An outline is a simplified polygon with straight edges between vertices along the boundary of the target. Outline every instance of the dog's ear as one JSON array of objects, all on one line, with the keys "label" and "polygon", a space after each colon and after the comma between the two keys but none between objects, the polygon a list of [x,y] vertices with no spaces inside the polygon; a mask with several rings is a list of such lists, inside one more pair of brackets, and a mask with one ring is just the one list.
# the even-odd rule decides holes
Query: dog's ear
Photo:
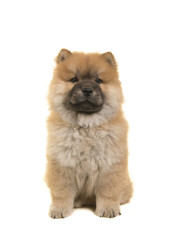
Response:
[{"label": "dog's ear", "polygon": [[117,67],[117,64],[115,59],[112,53],[111,52],[107,52],[103,54],[102,53],[102,57],[106,58],[105,59],[111,66],[116,67]]},{"label": "dog's ear", "polygon": [[56,62],[59,64],[61,62],[65,61],[66,59],[67,58],[72,54],[69,50],[65,49],[61,49],[61,50],[57,56],[56,58]]}]

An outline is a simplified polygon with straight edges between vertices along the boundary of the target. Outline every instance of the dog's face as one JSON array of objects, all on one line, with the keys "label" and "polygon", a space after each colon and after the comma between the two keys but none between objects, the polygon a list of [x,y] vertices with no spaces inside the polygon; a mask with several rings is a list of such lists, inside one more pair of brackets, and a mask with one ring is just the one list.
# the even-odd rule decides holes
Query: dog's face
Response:
[{"label": "dog's face", "polygon": [[71,110],[79,113],[83,113],[85,114],[99,112],[102,108],[104,101],[104,95],[100,86],[99,85],[101,80],[96,77],[95,79],[91,76],[78,76],[78,73],[77,76],[76,76],[70,80],[73,84],[72,88],[71,89],[68,93],[65,102],[66,107]]},{"label": "dog's face", "polygon": [[[103,105],[104,100],[102,99],[104,98],[103,93],[101,89],[97,84],[92,81],[88,80],[80,80],[71,90],[68,94],[66,100],[66,107],[76,112],[84,113],[86,114],[90,113],[94,113],[100,111]],[[75,76],[74,81],[78,81],[78,78],[76,77]]]},{"label": "dog's face", "polygon": [[54,76],[50,86],[49,96],[50,104],[65,120],[72,121],[81,116],[82,120],[88,118],[87,116],[92,119],[98,118],[103,120],[108,119],[120,108],[123,98],[119,78],[118,80],[117,66],[114,58],[112,53],[108,52],[104,54],[96,54],[72,53],[66,49],[62,49],[58,55],[56,59],[58,65],[57,66],[54,72]]}]

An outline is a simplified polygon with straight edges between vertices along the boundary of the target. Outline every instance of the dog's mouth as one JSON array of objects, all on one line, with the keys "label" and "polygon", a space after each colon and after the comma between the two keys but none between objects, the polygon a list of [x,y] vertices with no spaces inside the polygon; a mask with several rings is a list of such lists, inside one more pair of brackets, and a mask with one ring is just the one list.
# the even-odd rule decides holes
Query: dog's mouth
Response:
[{"label": "dog's mouth", "polygon": [[88,100],[82,101],[74,104],[73,105],[70,101],[69,108],[72,110],[79,113],[85,113],[89,114],[90,113],[94,113],[99,112],[102,108],[102,106],[103,104],[98,105],[87,99]]}]

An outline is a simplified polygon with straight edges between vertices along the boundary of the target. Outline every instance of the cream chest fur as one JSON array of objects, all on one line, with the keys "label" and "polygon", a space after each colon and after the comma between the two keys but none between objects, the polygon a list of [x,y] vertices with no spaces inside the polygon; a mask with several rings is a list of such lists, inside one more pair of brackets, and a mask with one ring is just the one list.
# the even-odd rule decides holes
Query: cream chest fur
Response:
[{"label": "cream chest fur", "polygon": [[51,136],[51,141],[48,142],[48,153],[52,159],[62,166],[72,168],[77,182],[78,189],[81,190],[86,182],[86,189],[87,195],[91,195],[96,180],[100,169],[106,171],[110,171],[110,167],[120,161],[124,153],[123,149],[119,148],[117,143],[122,135],[122,128],[117,126],[112,126],[107,129],[103,127],[84,128],[79,126],[57,126],[59,127],[53,125],[53,127],[48,129]]},{"label": "cream chest fur", "polygon": [[122,153],[122,149],[118,148],[117,142],[122,134],[122,128],[112,126],[107,129],[101,127],[85,128],[78,126],[64,126],[66,127],[58,126],[53,126],[49,132],[51,139],[48,144],[48,154],[50,154],[53,160],[54,160],[61,164],[62,166],[74,168],[75,170],[78,168],[85,172],[90,173],[97,170],[99,168],[110,168],[110,166],[120,161]]}]

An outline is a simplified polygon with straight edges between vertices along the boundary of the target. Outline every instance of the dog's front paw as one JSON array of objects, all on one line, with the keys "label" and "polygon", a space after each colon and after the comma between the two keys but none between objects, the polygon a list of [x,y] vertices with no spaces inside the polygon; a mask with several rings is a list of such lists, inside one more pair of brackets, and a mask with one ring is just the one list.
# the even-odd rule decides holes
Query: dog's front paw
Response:
[{"label": "dog's front paw", "polygon": [[59,206],[55,205],[51,205],[50,207],[49,214],[50,217],[55,219],[59,218],[63,218],[67,217],[71,214],[72,210],[72,208],[70,208],[64,207],[66,208]]},{"label": "dog's front paw", "polygon": [[112,204],[114,203],[110,204],[111,205],[107,204],[101,205],[101,203],[99,207],[98,204],[95,212],[97,216],[101,217],[112,218],[122,214],[120,212],[119,204]]}]

